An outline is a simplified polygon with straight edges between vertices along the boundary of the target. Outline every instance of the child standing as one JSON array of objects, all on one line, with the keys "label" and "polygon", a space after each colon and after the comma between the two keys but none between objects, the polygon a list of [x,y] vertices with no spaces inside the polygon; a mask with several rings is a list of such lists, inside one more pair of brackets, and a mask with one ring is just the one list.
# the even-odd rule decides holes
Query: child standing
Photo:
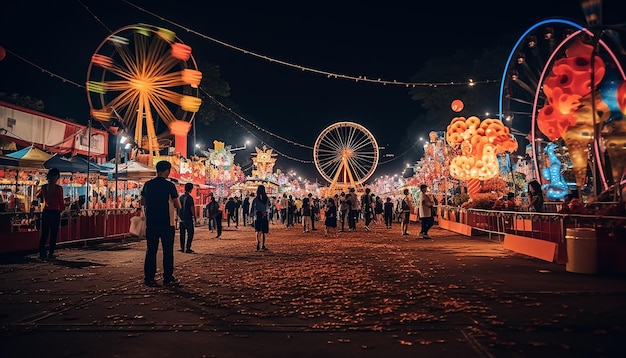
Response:
[{"label": "child standing", "polygon": [[393,215],[393,206],[394,206],[391,198],[387,197],[385,202],[383,206],[384,221],[387,229],[391,229],[392,225]]},{"label": "child standing", "polygon": [[337,230],[336,232],[337,224],[337,208],[335,202],[333,198],[328,198],[328,206],[325,212],[325,221],[324,219],[325,227],[325,236],[331,235],[337,238]]}]

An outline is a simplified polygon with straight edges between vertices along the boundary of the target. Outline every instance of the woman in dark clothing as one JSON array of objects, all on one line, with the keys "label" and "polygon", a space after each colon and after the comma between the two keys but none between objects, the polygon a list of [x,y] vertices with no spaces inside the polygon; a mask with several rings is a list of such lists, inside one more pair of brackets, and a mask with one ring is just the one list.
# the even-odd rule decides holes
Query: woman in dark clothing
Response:
[{"label": "woman in dark clothing", "polygon": [[337,236],[337,207],[333,198],[328,198],[328,206],[326,210],[325,219],[325,236],[329,236],[331,235],[335,237]]},{"label": "woman in dark clothing", "polygon": [[216,228],[217,233],[215,238],[220,238],[222,233],[222,216],[223,214],[220,208],[219,204],[216,200],[214,195],[211,195],[209,203],[207,205],[207,215],[209,219],[209,228],[212,221]]},{"label": "woman in dark clothing", "polygon": [[542,191],[541,186],[537,180],[532,180],[534,181],[529,182],[528,186],[529,206],[529,211],[534,212],[543,212],[544,200]]},{"label": "woman in dark clothing", "polygon": [[265,188],[263,185],[258,185],[256,195],[251,205],[251,212],[254,218],[254,225],[256,236],[256,250],[267,250],[265,243],[265,234],[269,232],[269,223],[268,219],[269,213],[269,200],[267,196]]},{"label": "woman in dark clothing", "polygon": [[[42,218],[41,233],[39,245],[40,259],[55,259],[54,252],[56,245],[60,223],[60,217],[61,213],[65,208],[65,204],[63,196],[63,190],[61,186],[56,184],[60,178],[60,174],[59,170],[55,168],[51,168],[47,174],[47,184],[44,184],[36,195],[44,204],[44,208],[42,214]],[[46,242],[50,237],[48,255],[46,255]]]}]

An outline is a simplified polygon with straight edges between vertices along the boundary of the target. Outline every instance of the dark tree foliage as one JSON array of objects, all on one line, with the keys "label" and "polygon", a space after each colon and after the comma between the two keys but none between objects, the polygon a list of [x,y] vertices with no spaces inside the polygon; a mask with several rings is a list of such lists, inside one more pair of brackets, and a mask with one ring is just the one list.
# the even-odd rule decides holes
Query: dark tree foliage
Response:
[{"label": "dark tree foliage", "polygon": [[[411,80],[417,82],[435,83],[472,80],[476,82],[488,80],[494,80],[494,82],[469,86],[465,85],[417,86],[409,89],[410,97],[419,102],[424,110],[413,122],[409,124],[406,141],[413,143],[416,132],[425,135],[427,131],[443,131],[454,117],[461,116],[468,117],[474,115],[482,119],[486,118],[484,113],[489,112],[491,118],[497,118],[500,83],[506,61],[514,43],[514,39],[507,39],[499,42],[491,48],[477,48],[469,46],[463,47],[447,56],[429,59],[415,74]],[[450,106],[454,99],[461,99],[464,103],[464,109],[460,112],[453,112]],[[506,47],[509,42],[512,47]]]},{"label": "dark tree foliage", "polygon": [[6,93],[0,93],[0,100],[9,103],[25,108],[41,112],[44,112],[45,108],[45,104],[44,101],[39,99],[28,96],[28,95],[24,96],[17,93],[8,94]]}]

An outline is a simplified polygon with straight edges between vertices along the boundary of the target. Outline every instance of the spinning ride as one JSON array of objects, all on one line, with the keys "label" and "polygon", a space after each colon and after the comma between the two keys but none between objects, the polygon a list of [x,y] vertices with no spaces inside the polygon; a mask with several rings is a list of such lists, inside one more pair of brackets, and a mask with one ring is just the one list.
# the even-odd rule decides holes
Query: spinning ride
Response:
[{"label": "spinning ride", "polygon": [[374,136],[362,125],[352,122],[339,122],[329,126],[320,133],[314,145],[314,162],[321,176],[330,183],[329,192],[346,191],[350,188],[360,189],[362,185],[374,172],[377,166],[379,158],[379,148]]},{"label": "spinning ride", "polygon": [[[615,143],[616,136],[621,138],[626,127],[621,124],[624,110],[620,112],[618,87],[625,77],[621,64],[606,42],[584,27],[571,21],[560,19],[550,19],[539,22],[526,31],[517,42],[508,59],[502,81],[500,97],[500,119],[506,121],[515,119],[516,126],[529,133],[531,156],[534,163],[535,177],[547,186],[565,176],[571,187],[578,187],[580,191],[599,190],[607,187],[607,163],[604,159],[603,150],[609,156],[614,180],[624,167],[623,143]],[[563,163],[561,170],[556,170],[547,156],[545,161],[543,152],[553,142],[553,162],[556,157]],[[540,172],[554,174],[541,180]],[[551,199],[557,199],[568,190],[564,190]]]},{"label": "spinning ride", "polygon": [[93,55],[88,69],[87,80],[87,94],[92,117],[110,127],[114,119],[120,122],[125,132],[134,133],[134,140],[137,145],[154,156],[159,156],[160,146],[158,142],[155,122],[159,120],[164,122],[175,137],[176,151],[186,158],[187,152],[187,143],[186,138],[195,114],[200,108],[201,100],[198,96],[198,88],[202,76],[191,53],[191,47],[182,43],[175,33],[167,29],[145,24],[137,24],[120,28],[104,39]]}]

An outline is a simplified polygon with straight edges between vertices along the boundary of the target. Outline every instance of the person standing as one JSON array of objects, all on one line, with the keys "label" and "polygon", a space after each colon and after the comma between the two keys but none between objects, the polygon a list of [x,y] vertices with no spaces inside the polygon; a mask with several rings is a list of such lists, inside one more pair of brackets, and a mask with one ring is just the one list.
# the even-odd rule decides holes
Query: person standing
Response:
[{"label": "person standing", "polygon": [[295,221],[296,209],[296,205],[295,200],[294,200],[292,195],[289,195],[288,198],[287,220],[287,228],[290,227],[294,227]]},{"label": "person standing", "polygon": [[376,195],[374,205],[375,223],[378,224],[382,224],[383,220],[384,204],[382,198]]},{"label": "person standing", "polygon": [[528,188],[529,204],[528,211],[535,212],[544,212],[544,199],[542,190],[541,186],[537,180],[533,180],[528,183]]},{"label": "person standing", "polygon": [[364,193],[361,198],[362,212],[364,217],[365,225],[365,230],[370,231],[369,226],[371,222],[373,217],[371,189],[366,187],[365,191],[365,195]]},{"label": "person standing", "polygon": [[242,214],[243,224],[244,228],[248,223],[248,220],[250,208],[250,202],[249,195],[246,195],[242,203]]},{"label": "person standing", "polygon": [[235,220],[235,214],[236,204],[233,197],[229,197],[225,205],[225,209],[227,212],[227,227],[230,227],[231,220],[234,224]]},{"label": "person standing", "polygon": [[318,201],[314,199],[312,193],[308,193],[309,202],[311,206],[310,215],[309,215],[311,219],[310,222],[311,227],[311,231],[317,230],[315,227],[315,222],[320,211],[319,205]]},{"label": "person standing", "polygon": [[181,208],[179,211],[180,224],[180,252],[194,253],[191,247],[195,231],[194,225],[196,220],[194,210],[195,212],[195,205],[194,200],[190,193],[193,189],[193,183],[186,183],[184,187],[186,192],[180,196]]},{"label": "person standing", "polygon": [[[50,168],[47,174],[47,183],[42,186],[36,195],[44,204],[42,216],[41,232],[39,246],[40,259],[55,259],[54,253],[56,245],[60,223],[61,212],[65,210],[65,204],[63,194],[63,190],[61,186],[57,184],[61,174],[57,168]],[[49,236],[49,244],[48,253],[46,256],[46,242]]]},{"label": "person standing", "polygon": [[312,214],[311,216],[312,208],[312,204],[310,201],[310,197],[304,197],[303,201],[302,202],[302,219],[303,233],[308,233],[310,228],[312,231],[312,225],[311,227],[312,219]]},{"label": "person standing", "polygon": [[269,230],[269,223],[268,219],[269,211],[269,199],[266,193],[265,186],[260,184],[257,188],[256,195],[251,205],[251,211],[255,217],[254,225],[256,237],[256,250],[268,250],[265,244],[265,237]]},{"label": "person standing", "polygon": [[347,196],[347,200],[349,201],[349,212],[348,221],[349,231],[356,231],[356,224],[358,215],[358,199],[356,193],[355,188],[350,188],[349,193]]},{"label": "person standing", "polygon": [[425,184],[421,184],[420,189],[421,193],[420,198],[419,214],[422,228],[419,237],[426,239],[432,239],[428,234],[429,229],[433,226],[434,222],[433,212],[434,200],[431,194],[427,192],[428,186]]},{"label": "person standing", "polygon": [[286,192],[285,194],[284,192],[280,200],[280,213],[281,221],[285,226],[286,229],[288,225],[287,219],[288,201]]},{"label": "person standing", "polygon": [[159,285],[155,280],[157,265],[157,256],[159,241],[161,242],[163,253],[163,285],[176,285],[180,281],[173,276],[174,268],[175,209],[181,209],[178,193],[174,184],[167,179],[170,173],[171,163],[163,159],[156,164],[156,177],[147,181],[141,189],[141,201],[145,208],[146,224],[146,237],[147,247],[144,265],[144,285],[155,287]]},{"label": "person standing", "polygon": [[222,216],[223,214],[221,210],[218,202],[215,197],[211,194],[209,203],[207,205],[207,214],[210,222],[212,221],[216,229],[216,239],[220,239],[222,232]]},{"label": "person standing", "polygon": [[239,212],[241,208],[241,201],[239,197],[235,197],[234,200],[235,204],[234,213],[234,217],[233,219],[235,224],[235,228],[238,229],[239,217]]},{"label": "person standing", "polygon": [[400,211],[401,219],[401,227],[402,235],[409,235],[408,230],[409,223],[410,219],[410,214],[414,206],[411,196],[409,194],[409,189],[406,187],[403,191],[404,196],[401,201],[401,213]]},{"label": "person standing", "polygon": [[349,210],[349,203],[347,199],[346,198],[346,193],[342,191],[339,198],[339,210],[341,223],[341,227],[340,232],[343,232],[345,228],[345,220]]},{"label": "person standing", "polygon": [[327,208],[324,221],[325,225],[325,236],[331,236],[337,237],[337,209],[334,198],[328,198],[327,203]]},{"label": "person standing", "polygon": [[386,202],[383,204],[384,220],[387,230],[392,228],[393,215],[394,205],[392,201],[391,197],[386,197]]}]

